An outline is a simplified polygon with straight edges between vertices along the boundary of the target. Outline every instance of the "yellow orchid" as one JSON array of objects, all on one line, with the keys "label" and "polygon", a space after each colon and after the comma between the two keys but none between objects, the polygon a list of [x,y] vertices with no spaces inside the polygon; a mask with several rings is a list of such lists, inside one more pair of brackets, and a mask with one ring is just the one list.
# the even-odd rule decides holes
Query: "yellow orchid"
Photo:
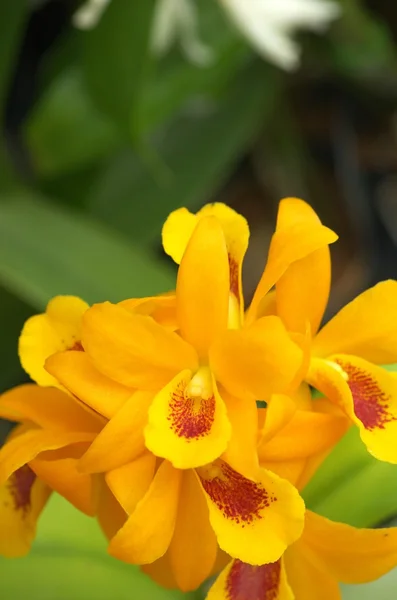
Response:
[{"label": "yellow orchid", "polygon": [[261,566],[248,565],[238,560],[231,561],[219,576],[207,596],[207,600],[318,600],[322,598],[329,600],[341,600],[338,583],[356,584],[373,581],[389,571],[397,565],[397,528],[376,529],[357,529],[341,523],[333,522],[310,511],[306,511],[304,531],[300,539],[287,550],[282,559],[273,563]]},{"label": "yellow orchid", "polygon": [[[112,419],[111,429],[115,434],[120,428],[126,441],[137,434],[138,422],[144,430],[145,446],[156,455],[170,461],[177,468],[195,468],[214,461],[226,451],[230,453],[232,466],[249,475],[247,463],[252,459],[233,450],[234,444],[241,441],[236,433],[247,421],[253,425],[243,435],[256,437],[256,398],[269,397],[272,393],[288,391],[302,366],[302,350],[288,335],[280,319],[273,316],[260,318],[238,338],[228,336],[240,318],[241,293],[239,265],[231,267],[230,248],[236,248],[235,257],[240,255],[248,235],[246,225],[237,230],[236,246],[230,245],[218,219],[212,215],[205,215],[197,223],[184,249],[178,273],[176,294],[143,300],[147,310],[152,309],[151,316],[144,312],[141,301],[131,300],[115,305],[108,303],[96,304],[84,313],[81,339],[85,353],[71,351],[55,354],[46,361],[46,370],[83,402],[98,389],[98,395],[103,397],[102,382],[104,377],[125,389],[137,389],[141,392],[131,400],[130,415],[126,413]],[[102,444],[102,454],[109,455],[109,445]],[[98,452],[103,438],[99,437],[94,447]]]}]

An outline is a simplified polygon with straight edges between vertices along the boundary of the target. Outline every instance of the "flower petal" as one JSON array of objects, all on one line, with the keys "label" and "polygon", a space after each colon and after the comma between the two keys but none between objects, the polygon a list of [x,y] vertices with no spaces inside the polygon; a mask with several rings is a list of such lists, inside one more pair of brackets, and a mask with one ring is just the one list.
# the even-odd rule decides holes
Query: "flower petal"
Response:
[{"label": "flower petal", "polygon": [[86,352],[80,352],[71,351],[67,352],[57,353],[47,359],[45,365],[46,370],[57,379],[57,381],[76,397],[96,412],[107,418],[111,418],[130,396],[132,392],[131,388],[126,387],[118,383],[107,377],[97,370]]},{"label": "flower petal", "polygon": [[132,564],[144,564],[153,562],[162,556],[169,547],[174,531],[177,514],[182,471],[175,470],[169,462],[164,461],[160,466],[147,492],[138,504],[135,510],[111,541],[109,547],[110,554],[119,559]]},{"label": "flower petal", "polygon": [[77,466],[78,460],[71,458],[70,459],[54,460],[48,460],[34,459],[28,464],[39,479],[47,484],[52,489],[68,500],[72,505],[85,514],[90,516],[94,516],[96,511],[92,477],[79,473]]},{"label": "flower petal", "polygon": [[259,442],[259,446],[266,444],[271,439],[281,431],[292,419],[297,411],[297,407],[295,401],[289,396],[282,394],[273,394],[268,403],[267,408],[260,410],[264,417],[264,423],[261,429]]},{"label": "flower petal", "polygon": [[112,493],[104,480],[103,476],[100,475],[95,477],[97,478],[98,492],[97,519],[100,526],[107,539],[111,540],[125,523],[128,517]]},{"label": "flower petal", "polygon": [[228,256],[225,237],[220,224],[215,217],[206,217],[199,220],[186,248],[178,271],[176,295],[177,299],[177,320],[182,337],[194,347],[201,358],[206,358],[210,346],[214,339],[227,328],[229,305],[229,269]]},{"label": "flower petal", "polygon": [[224,333],[213,345],[210,351],[210,364],[217,378],[232,395],[243,398],[268,400],[272,394],[287,391],[301,365],[303,356],[301,349],[290,339],[280,319],[276,317],[269,316],[257,320],[252,326],[239,330],[230,330]]},{"label": "flower petal", "polygon": [[193,378],[190,371],[183,371],[178,375],[156,395],[149,409],[148,425],[145,430],[146,447],[156,455],[168,459],[176,468],[185,469],[200,466],[218,458],[225,450],[231,435],[231,428],[227,415],[225,405],[217,390],[215,382],[208,368],[204,367],[197,372]]},{"label": "flower petal", "polygon": [[312,361],[307,380],[332,401],[339,405],[359,428],[361,438],[371,453],[380,460],[397,464],[397,449],[395,441],[397,434],[397,379],[385,370],[357,357],[345,355],[334,355],[329,362],[317,358]]},{"label": "flower petal", "polygon": [[379,283],[361,294],[337,313],[319,332],[313,342],[313,353],[317,356],[325,358],[335,353],[341,353],[355,355],[377,364],[393,363],[397,361],[397,281],[390,280]]},{"label": "flower petal", "polygon": [[313,219],[313,215],[309,209],[302,210],[306,204],[302,201],[294,198],[286,198],[280,204],[277,228],[270,245],[267,264],[261,278],[248,311],[247,318],[251,323],[260,311],[260,303],[269,291],[280,279],[291,265],[297,261],[303,259],[317,250],[321,249],[336,241],[338,237],[334,232]]},{"label": "flower petal", "polygon": [[206,600],[294,600],[294,596],[288,584],[283,562],[281,559],[275,562],[259,566],[253,566],[237,560],[233,560],[220,574],[207,595]]},{"label": "flower petal", "polygon": [[57,381],[44,369],[45,360],[51,355],[57,352],[73,349],[77,347],[82,350],[81,343],[81,326],[82,316],[89,306],[80,298],[72,296],[57,296],[48,303],[45,313],[29,318],[23,327],[19,341],[19,354],[22,366],[31,378],[39,384],[45,386],[58,385]]},{"label": "flower petal", "polygon": [[29,551],[36,534],[36,523],[50,495],[51,491],[47,485],[38,479],[28,465],[23,465],[13,473],[7,481],[0,486],[0,555],[10,558],[26,555]]},{"label": "flower petal", "polygon": [[145,450],[144,429],[147,422],[149,407],[153,397],[153,393],[136,391],[125,403],[97,436],[80,462],[80,468],[83,472],[90,473],[107,471],[123,465],[135,459]]},{"label": "flower petal", "polygon": [[148,316],[134,315],[122,307],[105,302],[94,306],[85,313],[83,321],[83,344],[85,349],[98,369],[104,374],[125,386],[129,387],[156,391],[168,383],[177,373],[186,368],[197,368],[197,357],[194,349],[175,333],[165,329]]},{"label": "flower petal", "polygon": [[174,261],[175,263],[180,264],[184,253],[191,237],[199,220],[198,216],[192,213],[187,209],[183,207],[170,213],[163,226],[162,231],[162,242],[164,250]]},{"label": "flower petal", "polygon": [[210,575],[216,559],[217,551],[217,541],[209,520],[207,504],[193,470],[186,470],[183,475],[178,512],[174,534],[168,551],[171,568],[179,589],[186,592],[197,589]]},{"label": "flower petal", "polygon": [[284,562],[289,583],[294,594],[295,600],[341,600],[341,594],[337,581],[328,574],[327,570],[320,570],[309,558],[304,552],[299,550],[299,542],[287,551],[284,557]]},{"label": "flower petal", "polygon": [[[317,332],[328,301],[331,281],[331,265],[329,247],[325,246],[292,263],[276,284],[277,313],[282,319],[288,330],[304,333],[308,321],[313,335]],[[321,222],[314,210],[307,203],[295,198],[291,198],[281,201],[277,223],[277,230],[292,226],[299,222],[311,225],[315,228],[319,226]]]},{"label": "flower petal", "polygon": [[211,524],[216,534],[220,547],[233,557],[255,565],[259,565],[278,560],[288,546],[300,536],[303,528],[304,504],[296,489],[286,481],[263,469],[258,470],[256,481],[248,480],[234,470],[221,459],[197,470],[208,504]]},{"label": "flower petal", "polygon": [[158,323],[167,329],[173,331],[177,329],[176,314],[176,296],[174,292],[164,295],[134,299],[128,299],[121,302],[118,304],[133,314],[138,314],[150,316]]},{"label": "flower petal", "polygon": [[156,457],[150,453],[146,452],[133,461],[115,469],[108,471],[105,476],[105,480],[114,496],[123,508],[127,514],[132,514],[138,503],[146,493],[154,477],[156,462]]},{"label": "flower petal", "polygon": [[366,583],[377,579],[388,572],[397,565],[397,528],[365,529],[358,529],[345,524],[334,522],[307,510],[305,529],[299,545],[306,548],[318,568],[328,573],[337,581],[350,584]]}]

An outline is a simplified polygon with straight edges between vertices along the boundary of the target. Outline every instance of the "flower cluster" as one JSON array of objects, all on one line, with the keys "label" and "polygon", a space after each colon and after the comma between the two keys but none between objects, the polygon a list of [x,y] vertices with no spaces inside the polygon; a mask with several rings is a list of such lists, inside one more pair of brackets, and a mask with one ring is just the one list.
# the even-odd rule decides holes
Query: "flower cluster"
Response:
[{"label": "flower cluster", "polygon": [[[397,281],[384,281],[360,295],[320,329],[329,294],[331,275],[329,245],[338,238],[302,199],[286,198],[280,204],[275,232],[272,238],[266,266],[248,309],[244,307],[241,271],[250,233],[245,219],[224,204],[207,205],[195,215],[183,208],[171,213],[163,228],[163,247],[179,266],[175,291],[160,296],[88,305],[78,297],[64,296],[51,300],[45,313],[29,319],[22,330],[19,347],[21,364],[35,383],[20,386],[0,396],[0,415],[18,423],[0,452],[0,552],[11,557],[27,553],[35,534],[36,522],[53,490],[88,515],[96,516],[109,541],[109,552],[116,558],[139,566],[159,584],[187,591],[195,589],[210,576],[219,575],[207,599],[242,600],[339,599],[338,582],[355,583],[373,580],[397,565],[397,529],[361,530],[328,520],[305,509],[300,492],[350,426],[357,426],[363,443],[377,459],[397,463],[397,378],[379,366],[397,361]],[[310,385],[320,392],[314,400]]]}]

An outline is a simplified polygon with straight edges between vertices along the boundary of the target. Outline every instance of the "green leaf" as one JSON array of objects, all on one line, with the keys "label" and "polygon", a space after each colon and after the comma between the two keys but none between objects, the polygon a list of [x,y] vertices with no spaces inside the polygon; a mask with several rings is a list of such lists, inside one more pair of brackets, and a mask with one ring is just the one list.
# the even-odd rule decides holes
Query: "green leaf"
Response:
[{"label": "green leaf", "polygon": [[171,125],[158,142],[155,150],[166,164],[162,169],[150,168],[147,160],[137,158],[131,151],[127,151],[113,159],[98,181],[87,203],[93,213],[118,229],[133,236],[135,240],[145,241],[159,239],[162,223],[170,211],[180,206],[197,207],[210,200],[230,174],[239,159],[243,156],[263,122],[272,115],[280,84],[274,71],[260,63],[255,63],[245,71],[217,104],[212,104],[194,114],[182,116]]},{"label": "green leaf", "polygon": [[0,558],[0,589],[2,598],[29,598],[29,600],[84,600],[130,600],[134,598],[141,600],[171,600],[192,599],[194,595],[161,589],[136,567],[128,565],[110,557],[106,552],[106,542],[95,519],[91,519],[80,513],[59,496],[53,495],[39,522],[38,535],[30,555],[26,557],[12,560]]},{"label": "green leaf", "polygon": [[143,253],[113,232],[80,214],[67,211],[48,204],[32,195],[22,194],[0,198],[0,283],[37,308],[42,309],[50,298],[57,294],[77,294],[89,302],[109,300],[115,302],[128,297],[149,295],[170,289],[173,285],[173,276],[153,256]]},{"label": "green leaf", "polygon": [[93,99],[97,106],[116,121],[124,126],[130,124],[135,102],[140,91],[142,83],[148,64],[150,36],[155,0],[117,0],[117,2],[110,2],[98,25],[86,34],[86,40],[84,56],[84,74]]},{"label": "green leaf", "polygon": [[12,0],[12,2],[0,2],[0,114],[3,115],[4,105],[7,96],[10,77],[12,72],[19,45],[20,39],[28,12],[28,4],[27,0]]}]

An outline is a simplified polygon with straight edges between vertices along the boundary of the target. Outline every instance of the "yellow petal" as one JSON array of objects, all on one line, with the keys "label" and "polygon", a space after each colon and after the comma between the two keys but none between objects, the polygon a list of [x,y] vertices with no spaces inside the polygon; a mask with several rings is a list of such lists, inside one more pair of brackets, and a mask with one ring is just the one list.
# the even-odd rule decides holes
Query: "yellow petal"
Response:
[{"label": "yellow petal", "polygon": [[98,497],[97,516],[98,522],[103,532],[108,540],[112,539],[125,523],[127,519],[127,515],[108,487],[102,475],[97,475],[98,491],[97,495]]},{"label": "yellow petal", "polygon": [[237,560],[233,560],[220,574],[207,595],[206,600],[294,600],[294,596],[288,584],[284,566],[282,560],[260,566],[253,566]]},{"label": "yellow petal", "polygon": [[128,299],[121,302],[118,304],[134,314],[138,314],[150,316],[158,323],[164,327],[172,331],[177,329],[176,314],[176,298],[175,291],[166,295],[135,299]]},{"label": "yellow petal", "polygon": [[265,460],[261,456],[260,465],[261,467],[271,472],[288,481],[298,489],[303,489],[297,485],[305,471],[306,466],[308,459],[299,459],[284,461]]},{"label": "yellow petal", "polygon": [[259,469],[255,481],[246,479],[223,461],[219,460],[197,470],[206,498],[210,515],[210,521],[217,537],[219,546],[230,555],[250,564],[259,565],[278,560],[288,546],[300,536],[303,528],[304,504],[296,489],[286,481],[263,469]]},{"label": "yellow petal", "polygon": [[239,330],[230,330],[224,333],[213,345],[210,352],[210,363],[216,377],[231,394],[238,397],[256,400],[268,400],[272,394],[287,391],[292,383],[301,365],[303,356],[299,347],[291,340],[279,318],[270,316],[259,319],[252,326]]},{"label": "yellow petal", "polygon": [[148,416],[148,409],[153,397],[153,393],[136,391],[125,403],[97,436],[80,462],[80,468],[83,472],[90,473],[107,471],[123,465],[133,460],[145,450],[144,430]]},{"label": "yellow petal", "polygon": [[231,427],[227,417],[225,404],[218,392],[211,373],[208,368],[203,367],[192,377],[191,371],[184,371],[179,374],[165,387],[156,395],[149,409],[148,425],[145,430],[145,439],[147,448],[157,456],[168,459],[176,468],[185,469],[200,466],[219,457],[226,448],[231,435]]},{"label": "yellow petal", "polygon": [[229,302],[229,275],[228,256],[225,238],[221,226],[215,217],[205,217],[199,221],[188,243],[178,271],[176,295],[177,299],[177,320],[182,337],[196,349],[200,357],[206,358],[210,345],[217,336],[226,329],[228,320]]},{"label": "yellow petal", "polygon": [[217,543],[215,535],[209,521],[207,505],[196,477],[192,470],[188,470],[183,475],[178,512],[174,534],[169,549],[169,558],[172,571],[179,589],[185,592],[196,589],[210,576],[217,554]]},{"label": "yellow petal", "polygon": [[101,419],[78,403],[75,399],[60,390],[53,388],[43,388],[33,384],[24,384],[8,391],[0,396],[0,415],[11,420],[32,422],[41,427],[51,429],[55,431],[79,431],[96,432],[100,430],[104,423]]},{"label": "yellow petal", "polygon": [[307,557],[305,553],[300,551],[299,542],[288,549],[284,557],[284,562],[288,580],[294,595],[295,600],[341,600],[341,595],[337,581],[325,571],[318,569],[314,563]]},{"label": "yellow petal", "polygon": [[[279,216],[279,223],[270,245],[267,264],[256,290],[247,315],[248,322],[252,322],[260,311],[260,304],[262,300],[272,287],[277,283],[287,270],[289,266],[299,260],[303,259],[317,250],[326,247],[337,240],[338,236],[332,231],[319,223],[314,222],[312,218],[305,218],[306,211],[301,211],[301,216],[296,219],[297,211],[291,210],[289,219],[285,216],[288,212],[290,206],[301,205],[305,204],[300,200],[287,198],[280,203]],[[280,213],[284,213],[281,220]]]},{"label": "yellow petal", "polygon": [[197,216],[185,208],[180,208],[170,213],[163,226],[162,231],[162,241],[164,250],[178,265],[180,263],[189,241],[199,220]]},{"label": "yellow petal", "polygon": [[186,368],[197,368],[197,357],[194,349],[175,333],[165,329],[148,316],[134,315],[122,307],[105,302],[94,306],[85,313],[83,321],[83,345],[95,365],[103,374],[128,387],[156,391],[168,383],[177,373]]},{"label": "yellow petal", "polygon": [[222,396],[225,402],[227,409],[227,415],[231,425],[232,434],[226,450],[223,455],[224,460],[234,469],[248,478],[254,478],[258,470],[257,438],[258,424],[258,410],[254,401],[249,401],[234,397],[222,389]]},{"label": "yellow petal", "polygon": [[19,341],[19,354],[22,366],[32,379],[41,385],[46,386],[58,385],[57,381],[44,369],[45,360],[51,355],[57,352],[77,348],[81,349],[81,323],[82,317],[89,305],[75,296],[57,296],[48,303],[45,313],[29,318],[23,327]]},{"label": "yellow petal", "polygon": [[260,409],[264,417],[264,422],[260,433],[259,446],[263,445],[266,443],[281,431],[292,419],[297,411],[297,407],[295,401],[289,396],[281,394],[273,394],[269,401],[266,409]]},{"label": "yellow petal", "polygon": [[86,352],[80,352],[71,351],[54,354],[46,360],[45,367],[48,372],[56,378],[59,383],[75,396],[96,412],[107,418],[111,418],[130,396],[132,392],[131,388],[126,387],[114,381],[96,369]]},{"label": "yellow petal", "polygon": [[397,379],[385,370],[357,357],[345,355],[334,355],[329,362],[317,358],[312,361],[308,376],[309,382],[322,392],[332,401],[339,405],[359,428],[361,438],[371,453],[380,460],[388,462],[397,463],[397,447],[395,442],[397,434]]},{"label": "yellow petal", "polygon": [[34,459],[28,464],[34,473],[53,490],[65,498],[80,511],[90,516],[94,515],[96,511],[95,500],[93,490],[93,483],[91,477],[80,473],[77,468],[78,460],[71,458],[60,460],[48,460]]},{"label": "yellow petal", "polygon": [[48,486],[37,478],[28,465],[24,465],[13,473],[7,481],[0,486],[0,555],[10,558],[22,556],[27,554],[35,537],[37,520],[46,504],[51,492]]},{"label": "yellow petal", "polygon": [[317,514],[307,511],[305,527],[305,531],[299,544],[311,556],[318,568],[330,574],[336,581],[352,584],[365,583],[377,579],[392,569],[397,566],[397,528],[367,529],[357,529],[345,524],[333,522]]},{"label": "yellow petal", "polygon": [[133,461],[115,469],[108,471],[105,476],[105,480],[114,496],[123,508],[127,514],[132,514],[138,503],[146,493],[153,479],[156,463],[156,457],[150,453],[146,452]]},{"label": "yellow petal", "polygon": [[[331,279],[331,265],[329,247],[325,246],[292,263],[278,281],[276,285],[277,307],[277,313],[282,319],[288,330],[304,332],[306,328],[306,323],[310,322],[310,328],[313,335],[317,332],[328,301]],[[281,201],[277,223],[277,230],[293,226],[299,222],[315,228],[320,226],[321,222],[314,210],[306,203],[298,199],[290,198]]]},{"label": "yellow petal", "polygon": [[148,490],[124,525],[113,538],[109,546],[109,553],[119,559],[132,564],[144,564],[153,562],[162,556],[166,551],[171,541],[174,531],[177,513],[181,478],[182,471],[175,470],[169,462],[164,461],[160,466]]},{"label": "yellow petal", "polygon": [[388,280],[378,284],[364,292],[343,308],[323,327],[316,337],[313,343],[313,354],[326,358],[333,353],[341,353],[355,355],[377,364],[393,363],[397,361],[397,281]]}]

